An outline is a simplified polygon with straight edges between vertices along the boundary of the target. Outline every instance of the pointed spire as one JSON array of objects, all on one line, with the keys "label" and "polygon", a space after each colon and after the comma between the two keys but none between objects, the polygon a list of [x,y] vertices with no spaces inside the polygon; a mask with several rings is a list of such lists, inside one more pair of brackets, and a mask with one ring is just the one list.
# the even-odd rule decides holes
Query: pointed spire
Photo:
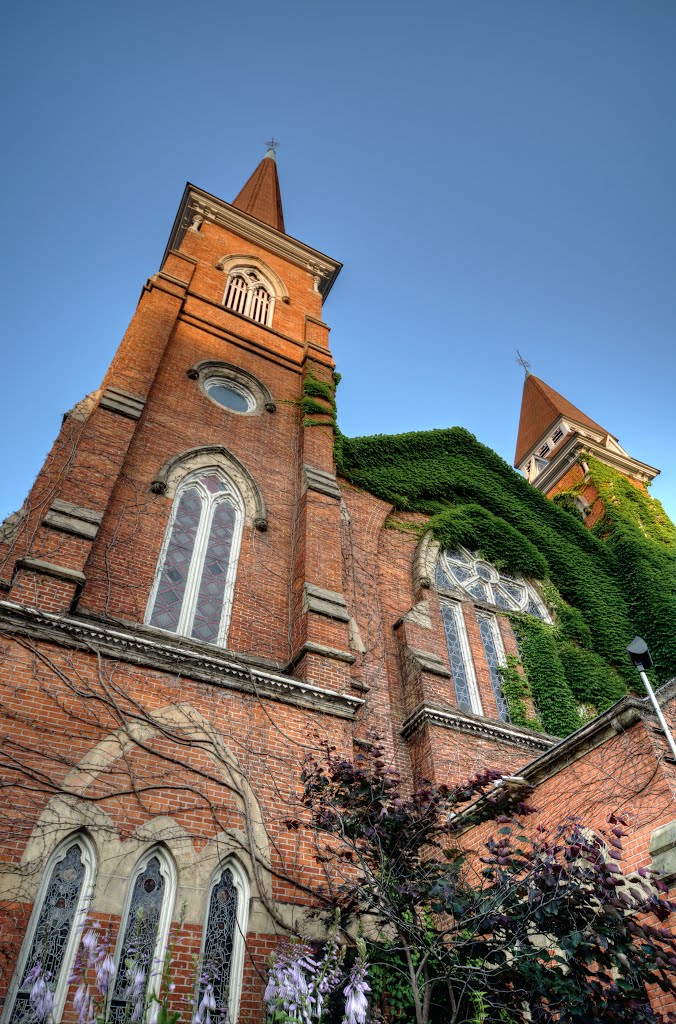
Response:
[{"label": "pointed spire", "polygon": [[275,150],[276,142],[272,139],[266,154],[254,171],[233,202],[233,206],[255,218],[282,232],[285,230],[280,188],[276,164]]},{"label": "pointed spire", "polygon": [[608,432],[548,385],[531,373],[527,373],[524,384],[514,466],[518,467],[528,452],[556,421],[560,417],[564,417],[581,426],[585,426],[606,436]]}]

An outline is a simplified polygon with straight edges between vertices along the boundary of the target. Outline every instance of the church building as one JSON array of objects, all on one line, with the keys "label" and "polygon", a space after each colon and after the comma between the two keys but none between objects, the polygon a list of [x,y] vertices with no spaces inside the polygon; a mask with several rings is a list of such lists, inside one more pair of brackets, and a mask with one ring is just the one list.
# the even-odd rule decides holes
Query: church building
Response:
[{"label": "church building", "polygon": [[[4,999],[2,1024],[31,1023],[30,975],[38,962],[48,974],[55,1022],[75,1020],[72,974],[85,919],[107,936],[114,965],[110,1014],[120,1024],[128,1020],[125,961],[162,962],[170,950],[178,1000],[193,996],[203,962],[220,964],[215,996],[231,1022],[261,1022],[267,958],[289,931],[312,932],[312,893],[324,883],[323,868],[301,827],[301,773],[306,755],[330,747],[352,759],[376,740],[405,780],[454,784],[485,767],[499,769],[505,786],[523,790],[546,822],[577,814],[601,828],[612,811],[631,819],[631,865],[654,865],[676,883],[676,764],[625,649],[638,633],[652,650],[663,713],[676,728],[676,617],[674,597],[674,528],[647,488],[658,471],[625,451],[617,438],[536,376],[526,374],[514,469],[462,428],[348,439],[338,430],[335,368],[323,311],[341,263],[286,232],[275,155],[269,151],[231,204],[187,184],[159,268],[143,287],[137,308],[102,384],[71,409],[23,507],[0,526],[0,825],[0,997]],[[159,982],[147,971],[145,992]]]}]

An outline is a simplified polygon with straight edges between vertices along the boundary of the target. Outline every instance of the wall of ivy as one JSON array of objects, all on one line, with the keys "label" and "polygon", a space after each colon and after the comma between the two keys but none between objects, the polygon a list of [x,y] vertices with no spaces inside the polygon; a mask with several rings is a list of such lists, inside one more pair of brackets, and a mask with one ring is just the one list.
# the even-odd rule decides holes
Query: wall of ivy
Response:
[{"label": "wall of ivy", "polygon": [[527,718],[525,696],[534,697],[542,728],[562,737],[640,684],[626,657],[626,646],[637,632],[650,644],[658,679],[663,682],[676,674],[676,558],[674,528],[658,502],[616,472],[586,456],[590,477],[606,504],[606,514],[592,531],[587,529],[571,501],[551,502],[464,428],[457,428],[355,438],[336,433],[335,453],[338,473],[400,509],[429,514],[429,527],[443,546],[451,549],[460,544],[477,551],[497,566],[541,581],[556,622],[551,626],[530,617],[512,616],[526,674],[524,685],[515,678],[515,666],[507,667],[504,680],[514,719],[531,726],[539,724]]}]

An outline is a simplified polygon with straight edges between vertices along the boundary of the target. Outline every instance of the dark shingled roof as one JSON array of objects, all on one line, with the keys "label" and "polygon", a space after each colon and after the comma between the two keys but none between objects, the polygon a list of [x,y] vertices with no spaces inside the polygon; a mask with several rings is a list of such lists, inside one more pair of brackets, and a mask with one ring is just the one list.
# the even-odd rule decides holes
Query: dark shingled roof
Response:
[{"label": "dark shingled roof", "polygon": [[610,433],[577,408],[543,381],[531,374],[527,374],[524,384],[514,466],[518,466],[529,450],[556,421],[561,416],[582,426],[586,426],[605,435]]},{"label": "dark shingled roof", "polygon": [[254,171],[231,205],[282,232],[285,232],[281,195],[274,151],[270,149]]}]

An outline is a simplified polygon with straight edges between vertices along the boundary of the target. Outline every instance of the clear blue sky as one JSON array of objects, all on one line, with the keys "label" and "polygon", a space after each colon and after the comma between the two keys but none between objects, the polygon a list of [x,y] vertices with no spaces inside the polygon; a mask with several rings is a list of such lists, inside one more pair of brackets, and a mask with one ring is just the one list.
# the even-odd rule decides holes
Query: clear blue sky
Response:
[{"label": "clear blue sky", "polygon": [[278,160],[288,231],[346,264],[324,310],[342,377],[339,398],[340,426],[350,435],[463,425],[512,462],[523,376],[513,359],[518,346],[540,376],[620,438],[631,454],[663,469],[653,491],[676,517],[675,427],[676,381],[676,194],[676,4],[671,0],[487,0],[233,3],[221,2],[41,2],[8,8],[4,23],[2,270],[4,351],[2,380],[3,454],[0,517],[19,507],[57,431],[61,414],[98,385],[133,312],[143,281],[156,271],[186,179],[230,201],[263,154],[271,134],[282,140]]}]

